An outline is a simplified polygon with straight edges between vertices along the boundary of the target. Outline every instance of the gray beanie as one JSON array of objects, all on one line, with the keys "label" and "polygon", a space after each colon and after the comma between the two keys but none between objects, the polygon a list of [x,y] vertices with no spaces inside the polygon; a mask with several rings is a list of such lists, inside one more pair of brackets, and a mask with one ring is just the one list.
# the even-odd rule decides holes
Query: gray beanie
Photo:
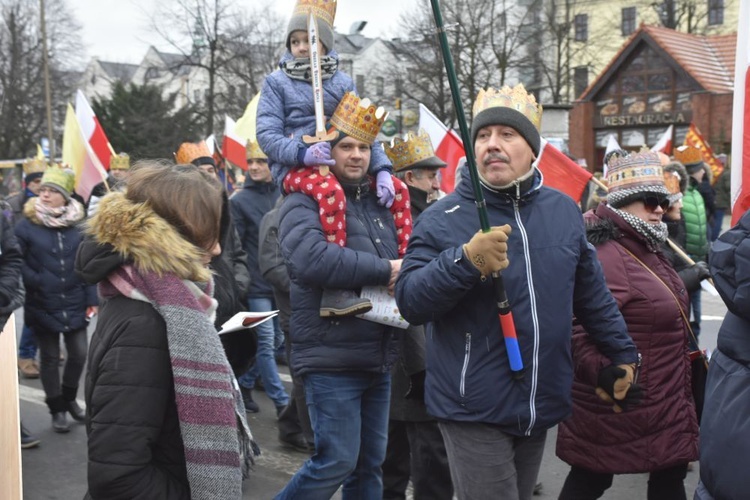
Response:
[{"label": "gray beanie", "polygon": [[334,39],[333,22],[336,11],[336,1],[326,0],[298,0],[291,17],[287,28],[286,43],[286,48],[291,51],[290,44],[290,37],[293,31],[308,31],[307,23],[311,12],[315,16],[317,23],[319,38],[328,53],[334,48]]},{"label": "gray beanie", "polygon": [[501,125],[510,126],[520,133],[530,146],[534,152],[535,156],[539,155],[541,141],[539,132],[529,119],[520,112],[509,107],[499,106],[487,108],[483,110],[474,117],[471,127],[471,132],[472,144],[475,143],[478,131],[484,127],[491,125]]}]

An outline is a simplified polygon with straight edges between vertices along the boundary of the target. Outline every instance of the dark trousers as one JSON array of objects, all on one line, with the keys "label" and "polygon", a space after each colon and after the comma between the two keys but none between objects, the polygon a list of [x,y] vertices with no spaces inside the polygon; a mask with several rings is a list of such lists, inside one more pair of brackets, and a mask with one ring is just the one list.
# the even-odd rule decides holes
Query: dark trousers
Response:
[{"label": "dark trousers", "polygon": [[[583,468],[573,466],[565,482],[559,497],[560,500],[591,500],[600,498],[612,484],[613,474],[593,472]],[[669,468],[651,472],[648,479],[647,500],[686,500],[684,481],[687,471],[687,463]]]},{"label": "dark trousers", "polygon": [[[302,381],[297,377],[292,374],[292,380],[293,384],[288,406],[282,412],[279,416],[278,422],[279,436],[280,439],[290,439],[293,435],[301,433],[306,440],[312,444],[314,440],[313,432],[311,427],[309,415],[305,398],[305,393]],[[287,341],[285,344],[285,348],[288,366],[291,367],[291,342]]]},{"label": "dark trousers", "polygon": [[61,385],[60,372],[60,333],[56,333],[34,330],[40,353],[40,376],[47,400],[58,398],[63,394],[62,386],[77,390],[86,360],[87,348],[87,333],[85,328],[63,334],[66,347],[67,355],[63,371]]},{"label": "dark trousers", "polygon": [[449,500],[454,496],[445,446],[437,422],[433,421],[421,422],[409,422],[389,420],[388,445],[383,470],[383,500],[405,500],[408,483],[411,477],[414,493],[414,500]]}]

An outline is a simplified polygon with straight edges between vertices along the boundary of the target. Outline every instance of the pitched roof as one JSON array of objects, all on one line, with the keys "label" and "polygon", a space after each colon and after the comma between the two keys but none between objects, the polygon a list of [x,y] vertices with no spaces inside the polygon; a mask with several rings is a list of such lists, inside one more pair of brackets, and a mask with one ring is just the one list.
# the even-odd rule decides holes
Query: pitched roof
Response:
[{"label": "pitched roof", "polygon": [[641,43],[649,44],[665,57],[666,61],[670,63],[678,70],[684,71],[697,85],[711,93],[731,93],[733,88],[736,40],[737,34],[704,36],[680,32],[665,27],[642,25],[625,43],[600,75],[580,96],[580,100],[589,100],[606,84],[625,60],[635,49]]},{"label": "pitched roof", "polygon": [[130,82],[138,67],[138,65],[132,64],[103,61],[98,61],[102,69],[112,78],[126,83]]}]

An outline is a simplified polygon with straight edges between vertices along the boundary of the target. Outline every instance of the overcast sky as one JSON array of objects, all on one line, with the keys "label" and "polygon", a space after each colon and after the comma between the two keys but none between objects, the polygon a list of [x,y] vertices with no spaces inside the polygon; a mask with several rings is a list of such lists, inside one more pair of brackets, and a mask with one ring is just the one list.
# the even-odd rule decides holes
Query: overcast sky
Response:
[{"label": "overcast sky", "polygon": [[[155,1],[151,0],[67,0],[67,4],[83,27],[81,35],[86,49],[86,60],[96,55],[102,60],[116,62],[139,63],[150,45],[160,46],[160,37],[147,29]],[[362,34],[370,37],[391,36],[400,14],[418,4],[422,4],[429,9],[429,1],[420,0],[339,0],[336,21],[337,31],[346,33],[355,21],[364,20],[369,22]],[[289,18],[296,0],[276,0],[274,4],[279,13]],[[235,0],[242,1],[251,6],[255,3],[262,4],[259,0]],[[163,3],[171,0],[158,0]]]}]

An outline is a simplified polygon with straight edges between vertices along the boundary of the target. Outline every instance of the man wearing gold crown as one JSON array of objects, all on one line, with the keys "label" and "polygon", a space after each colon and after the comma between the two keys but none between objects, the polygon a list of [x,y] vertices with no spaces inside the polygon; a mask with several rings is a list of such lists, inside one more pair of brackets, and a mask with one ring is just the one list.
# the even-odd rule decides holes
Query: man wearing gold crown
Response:
[{"label": "man wearing gold crown", "polygon": [[[384,500],[404,499],[408,483],[412,480],[414,499],[449,500],[454,496],[444,443],[435,419],[428,415],[424,402],[425,356],[425,334],[423,326],[412,326],[402,334],[401,354],[391,371],[392,383],[386,457],[383,467]],[[394,174],[407,185],[410,197],[412,216],[415,220],[432,203],[439,189],[438,170],[447,164],[436,156],[429,136],[423,129],[417,134],[409,133],[405,141],[398,137],[384,146],[386,154],[393,164]]]},{"label": "man wearing gold crown", "polygon": [[[429,413],[438,418],[447,449],[454,488],[459,499],[530,499],[543,455],[546,431],[570,415],[573,372],[571,341],[573,316],[584,325],[607,360],[599,376],[603,391],[617,399],[627,398],[638,354],[615,302],[608,290],[593,247],[588,244],[580,211],[572,199],[544,185],[542,175],[533,164],[540,147],[541,105],[521,85],[480,91],[474,104],[471,138],[491,229],[488,233],[476,232],[480,225],[471,182],[460,182],[455,192],[438,201],[418,219],[396,286],[396,299],[402,315],[412,324],[427,324],[427,371],[425,397]],[[524,368],[520,374],[511,371],[500,325],[491,274],[500,271],[510,301]]]},{"label": "man wearing gold crown", "polygon": [[315,451],[276,499],[330,499],[343,483],[343,498],[382,499],[382,465],[385,456],[390,388],[390,370],[398,351],[397,336],[391,327],[356,317],[323,318],[317,313],[324,288],[377,286],[392,287],[400,268],[395,225],[390,211],[379,204],[367,172],[373,143],[386,115],[383,110],[355,97],[354,105],[339,104],[331,118],[331,125],[340,133],[332,143],[331,154],[336,163],[330,169],[346,193],[347,242],[345,247],[328,243],[320,218],[318,202],[303,193],[290,193],[281,207],[279,234],[282,252],[290,274],[292,315],[290,321],[291,367],[295,375],[302,378],[315,440]]},{"label": "man wearing gold crown", "polygon": [[91,217],[97,212],[98,204],[102,197],[112,190],[116,190],[128,176],[130,171],[130,156],[124,153],[111,156],[109,174],[106,183],[104,181],[98,184],[92,189],[87,208],[87,216]]},{"label": "man wearing gold crown", "polygon": [[46,160],[34,158],[25,162],[23,166],[24,178],[24,182],[25,186],[23,190],[6,198],[6,202],[10,205],[13,211],[13,223],[15,224],[23,218],[23,207],[28,199],[38,195],[41,184],[41,178],[47,166]]}]

